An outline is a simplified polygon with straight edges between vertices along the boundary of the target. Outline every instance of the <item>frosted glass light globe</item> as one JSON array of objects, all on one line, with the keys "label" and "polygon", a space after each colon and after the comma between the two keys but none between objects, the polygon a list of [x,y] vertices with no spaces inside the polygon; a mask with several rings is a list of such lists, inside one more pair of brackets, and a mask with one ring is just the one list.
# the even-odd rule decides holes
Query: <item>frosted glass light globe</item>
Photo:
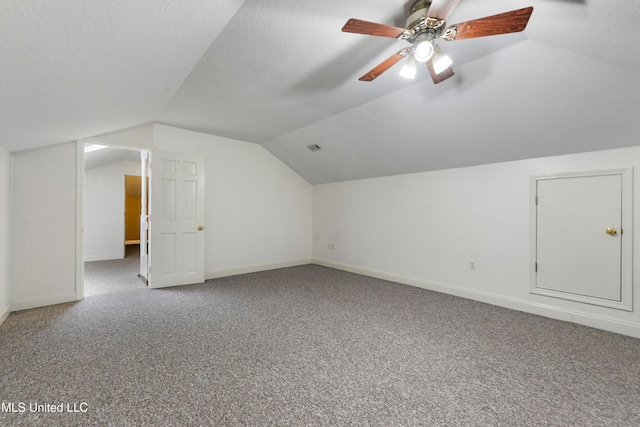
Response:
[{"label": "frosted glass light globe", "polygon": [[434,52],[434,48],[432,43],[428,40],[423,40],[416,45],[414,55],[416,60],[423,63],[428,61],[432,56]]}]

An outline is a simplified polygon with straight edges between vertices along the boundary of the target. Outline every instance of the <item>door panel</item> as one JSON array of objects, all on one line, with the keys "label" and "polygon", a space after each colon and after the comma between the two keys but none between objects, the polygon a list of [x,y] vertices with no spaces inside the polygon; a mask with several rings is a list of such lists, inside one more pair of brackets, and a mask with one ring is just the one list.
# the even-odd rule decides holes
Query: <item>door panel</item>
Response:
[{"label": "door panel", "polygon": [[196,233],[184,233],[184,271],[187,273],[191,273],[195,274],[197,269],[196,256],[197,258],[197,237]]},{"label": "door panel", "polygon": [[185,220],[196,221],[197,201],[197,183],[192,181],[184,181],[185,215]]},{"label": "door panel", "polygon": [[159,152],[151,152],[151,158],[150,251],[150,287],[163,287],[204,282],[204,227],[198,227],[204,224],[204,161],[201,156]]},{"label": "door panel", "polygon": [[536,177],[531,178],[532,209],[531,222],[531,268],[530,293],[630,311],[633,311],[633,168],[620,169]]},{"label": "door panel", "polygon": [[621,176],[615,175],[552,179],[538,182],[538,223],[537,236],[538,244],[537,261],[538,265],[537,286],[539,288],[617,301],[621,301],[621,240],[619,232],[613,236],[606,233],[607,228],[612,227],[621,230]]}]

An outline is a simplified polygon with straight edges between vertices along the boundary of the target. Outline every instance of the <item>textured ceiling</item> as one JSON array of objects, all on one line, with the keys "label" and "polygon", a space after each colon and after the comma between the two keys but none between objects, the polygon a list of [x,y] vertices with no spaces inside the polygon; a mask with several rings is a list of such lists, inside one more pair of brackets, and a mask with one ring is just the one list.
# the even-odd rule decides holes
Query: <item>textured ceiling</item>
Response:
[{"label": "textured ceiling", "polygon": [[[398,77],[399,64],[369,84],[357,78],[407,43],[339,31],[351,17],[403,27],[411,0],[323,0],[220,1],[200,0],[4,0],[0,2],[0,145],[12,152],[121,130],[152,121],[261,144],[313,184],[636,145],[640,144],[640,3],[636,0],[462,0],[447,21],[454,23],[529,6],[536,8],[524,33],[440,43],[454,61],[455,77],[435,86],[423,68],[414,82]],[[319,144],[323,150],[312,153],[306,146]]]}]

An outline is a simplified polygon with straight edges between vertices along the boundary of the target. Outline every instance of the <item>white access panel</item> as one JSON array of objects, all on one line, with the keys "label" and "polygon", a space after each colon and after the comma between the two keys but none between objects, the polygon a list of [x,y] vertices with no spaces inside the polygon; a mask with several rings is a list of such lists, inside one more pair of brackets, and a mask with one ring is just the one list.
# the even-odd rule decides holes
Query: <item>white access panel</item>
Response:
[{"label": "white access panel", "polygon": [[624,251],[632,249],[624,241],[632,235],[623,234],[631,231],[630,226],[626,231],[624,221],[626,199],[624,173],[593,174],[550,177],[535,180],[535,244],[532,292],[545,295],[617,308],[630,309],[631,300],[630,273],[626,260],[631,260]]},{"label": "white access panel", "polygon": [[204,238],[205,234],[204,217],[204,159],[200,156],[161,152],[151,152],[151,165],[150,233],[149,268],[150,274],[149,286],[155,288],[204,282]]}]

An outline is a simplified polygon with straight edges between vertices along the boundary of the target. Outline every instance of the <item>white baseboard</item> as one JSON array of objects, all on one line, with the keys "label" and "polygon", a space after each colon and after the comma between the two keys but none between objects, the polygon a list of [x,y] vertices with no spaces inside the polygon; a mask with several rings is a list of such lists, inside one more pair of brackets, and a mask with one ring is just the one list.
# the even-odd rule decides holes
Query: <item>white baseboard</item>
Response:
[{"label": "white baseboard", "polygon": [[0,309],[0,326],[6,320],[12,311],[12,305],[13,304],[9,303],[4,308]]},{"label": "white baseboard", "polygon": [[300,259],[268,263],[264,263],[238,267],[224,269],[212,270],[205,273],[205,278],[206,280],[237,275],[257,272],[289,267],[293,267],[312,263],[312,258],[303,258],[305,259]]},{"label": "white baseboard", "polygon": [[84,261],[87,262],[97,261],[114,260],[119,260],[123,259],[123,253],[113,253],[112,254],[108,254],[86,255],[85,253]]},{"label": "white baseboard", "polygon": [[16,311],[35,308],[64,303],[75,301],[77,300],[75,292],[73,293],[37,298],[15,301],[13,302],[11,307],[12,311]]},{"label": "white baseboard", "polygon": [[634,337],[640,339],[640,325],[611,318],[599,316],[532,302],[491,293],[473,290],[452,285],[434,282],[409,276],[405,276],[367,268],[317,258],[313,258],[313,263],[324,266],[367,276],[461,297],[502,307],[587,326]]}]

